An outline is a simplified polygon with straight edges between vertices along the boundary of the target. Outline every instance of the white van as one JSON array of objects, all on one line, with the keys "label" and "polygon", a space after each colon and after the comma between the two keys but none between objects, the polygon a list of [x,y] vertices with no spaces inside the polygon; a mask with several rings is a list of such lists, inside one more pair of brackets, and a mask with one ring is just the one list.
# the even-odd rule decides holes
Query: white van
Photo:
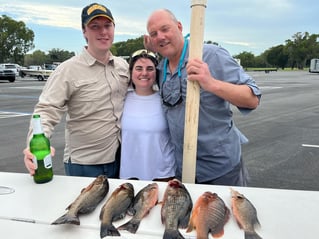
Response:
[{"label": "white van", "polygon": [[319,73],[319,59],[311,59],[309,71],[311,73]]}]

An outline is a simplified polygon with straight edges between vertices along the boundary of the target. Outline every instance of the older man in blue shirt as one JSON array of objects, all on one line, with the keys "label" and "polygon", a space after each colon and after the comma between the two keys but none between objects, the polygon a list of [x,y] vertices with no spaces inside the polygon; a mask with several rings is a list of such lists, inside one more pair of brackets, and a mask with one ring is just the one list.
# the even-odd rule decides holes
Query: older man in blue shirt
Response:
[{"label": "older man in blue shirt", "polygon": [[196,169],[196,183],[242,186],[247,186],[247,174],[242,162],[241,144],[249,141],[236,127],[232,117],[231,104],[236,105],[241,112],[246,114],[257,107],[261,96],[261,92],[255,82],[229,54],[225,49],[212,44],[204,44],[203,53],[203,60],[197,59],[188,60],[188,39],[182,35],[182,25],[168,9],[161,9],[152,13],[147,22],[147,29],[150,36],[145,36],[144,42],[146,46],[164,57],[158,67],[160,71],[160,90],[171,135],[176,150],[177,170],[176,175],[179,179],[182,175],[185,107],[187,80],[197,81],[200,86],[200,95],[199,118]]}]

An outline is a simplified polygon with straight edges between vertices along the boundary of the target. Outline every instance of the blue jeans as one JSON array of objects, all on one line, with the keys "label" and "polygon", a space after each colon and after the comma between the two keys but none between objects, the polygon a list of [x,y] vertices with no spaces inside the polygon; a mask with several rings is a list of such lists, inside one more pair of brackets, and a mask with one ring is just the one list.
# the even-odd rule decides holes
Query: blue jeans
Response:
[{"label": "blue jeans", "polygon": [[100,175],[105,175],[109,178],[119,178],[120,160],[120,146],[116,154],[114,162],[105,164],[89,165],[85,165],[73,163],[72,162],[70,157],[69,161],[64,163],[64,166],[66,175],[71,176],[96,177]]}]

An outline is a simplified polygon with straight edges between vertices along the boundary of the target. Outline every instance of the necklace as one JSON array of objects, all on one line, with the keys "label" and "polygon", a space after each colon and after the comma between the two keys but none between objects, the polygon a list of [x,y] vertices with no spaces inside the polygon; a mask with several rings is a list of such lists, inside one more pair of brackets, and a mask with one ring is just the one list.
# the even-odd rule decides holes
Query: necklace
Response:
[{"label": "necklace", "polygon": [[[188,42],[187,38],[191,35],[188,33],[184,38],[184,44],[181,56],[180,56],[178,68],[178,75],[180,79],[181,77],[181,69],[186,52],[188,46]],[[163,85],[166,81],[167,70],[168,60],[167,58],[164,59],[163,70],[163,83],[162,81]]]}]

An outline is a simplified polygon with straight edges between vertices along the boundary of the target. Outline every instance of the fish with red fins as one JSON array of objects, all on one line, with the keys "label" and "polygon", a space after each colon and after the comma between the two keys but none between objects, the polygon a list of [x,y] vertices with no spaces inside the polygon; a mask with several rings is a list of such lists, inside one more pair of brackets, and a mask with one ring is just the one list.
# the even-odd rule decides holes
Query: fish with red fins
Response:
[{"label": "fish with red fins", "polygon": [[157,183],[151,183],[146,186],[140,190],[134,198],[133,202],[131,206],[128,211],[128,215],[132,215],[133,216],[129,221],[122,225],[117,228],[119,230],[126,230],[132,233],[136,233],[139,227],[141,221],[144,217],[148,215],[151,209],[157,204],[158,200],[158,194],[159,190],[158,185]]},{"label": "fish with red fins", "polygon": [[202,194],[197,200],[194,206],[189,223],[188,227],[186,232],[190,232],[194,229],[196,229],[197,239],[208,239],[209,232],[213,237],[220,237],[224,235],[224,226],[229,219],[230,215],[230,211],[227,207],[222,199],[215,193],[207,191]]}]

